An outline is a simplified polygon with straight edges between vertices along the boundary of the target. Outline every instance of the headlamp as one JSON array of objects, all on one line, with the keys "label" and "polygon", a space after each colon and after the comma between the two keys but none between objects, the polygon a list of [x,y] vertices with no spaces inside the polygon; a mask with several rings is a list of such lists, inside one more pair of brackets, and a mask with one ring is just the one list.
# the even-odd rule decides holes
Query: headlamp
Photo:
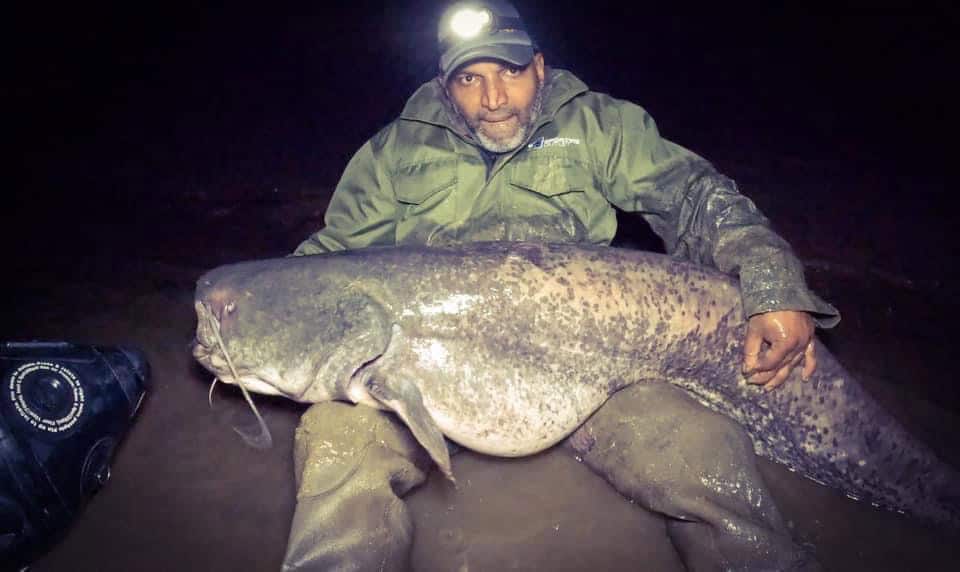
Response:
[{"label": "headlamp", "polygon": [[446,50],[453,46],[462,42],[478,39],[482,36],[491,36],[501,32],[523,31],[523,25],[520,18],[497,15],[487,8],[475,8],[467,6],[459,9],[449,17],[446,26],[442,27],[440,41],[442,50]]},{"label": "headlamp", "polygon": [[437,27],[440,52],[440,71],[444,82],[449,79],[449,74],[467,62],[479,59],[489,59],[507,62],[514,65],[523,66],[530,62],[535,52],[535,46],[524,26],[519,14],[508,0],[465,0],[451,4],[444,12]]},{"label": "headlamp", "polygon": [[460,39],[471,39],[477,36],[482,32],[488,32],[493,22],[493,16],[490,11],[485,9],[479,10],[475,10],[471,8],[464,8],[455,13],[451,19],[450,24],[450,30],[454,35]]}]

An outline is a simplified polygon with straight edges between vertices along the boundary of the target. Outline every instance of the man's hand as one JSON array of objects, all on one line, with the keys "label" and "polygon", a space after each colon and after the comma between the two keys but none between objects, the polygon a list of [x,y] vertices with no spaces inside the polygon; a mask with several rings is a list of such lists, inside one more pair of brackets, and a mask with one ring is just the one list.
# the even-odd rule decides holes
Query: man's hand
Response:
[{"label": "man's hand", "polygon": [[[765,390],[771,390],[781,385],[796,366],[803,362],[802,378],[805,382],[810,378],[816,367],[813,318],[807,313],[800,311],[775,311],[752,316],[749,320],[746,338],[743,371],[749,383],[763,385]],[[764,350],[764,342],[770,345]]]}]

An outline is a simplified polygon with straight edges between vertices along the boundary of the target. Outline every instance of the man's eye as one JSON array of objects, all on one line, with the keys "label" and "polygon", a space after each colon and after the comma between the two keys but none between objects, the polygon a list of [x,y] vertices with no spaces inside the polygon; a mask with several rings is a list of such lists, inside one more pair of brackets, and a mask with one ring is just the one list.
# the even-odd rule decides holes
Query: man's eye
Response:
[{"label": "man's eye", "polygon": [[519,75],[522,71],[522,69],[518,67],[514,66],[510,66],[504,69],[507,75],[514,76]]},{"label": "man's eye", "polygon": [[475,78],[475,76],[471,74],[463,74],[465,75],[461,75],[459,79],[460,83],[465,84],[463,85],[468,85],[474,82]]}]

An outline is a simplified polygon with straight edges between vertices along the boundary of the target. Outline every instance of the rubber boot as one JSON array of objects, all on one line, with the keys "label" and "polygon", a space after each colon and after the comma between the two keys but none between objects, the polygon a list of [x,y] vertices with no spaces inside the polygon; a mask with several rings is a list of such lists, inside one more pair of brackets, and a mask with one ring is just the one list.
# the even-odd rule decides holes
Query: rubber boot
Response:
[{"label": "rubber boot", "polygon": [[611,483],[620,493],[638,504],[667,518],[667,533],[688,570],[821,570],[819,564],[793,542],[777,508],[759,473],[751,440],[739,424],[700,405],[680,389],[665,383],[636,385],[619,391],[567,440],[566,445],[595,472]]},{"label": "rubber boot", "polygon": [[431,461],[406,428],[391,415],[368,407],[335,402],[315,404],[303,414],[295,435],[294,458],[298,490],[296,506],[283,565],[283,571],[399,571],[408,569],[414,524],[401,497],[425,480]]}]

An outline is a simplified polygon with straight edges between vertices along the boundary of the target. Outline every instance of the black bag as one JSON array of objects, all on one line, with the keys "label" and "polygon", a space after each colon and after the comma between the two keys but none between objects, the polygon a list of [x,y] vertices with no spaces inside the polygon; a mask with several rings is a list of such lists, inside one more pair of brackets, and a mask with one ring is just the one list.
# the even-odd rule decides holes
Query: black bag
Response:
[{"label": "black bag", "polygon": [[77,345],[63,342],[0,343],[0,569],[15,569],[33,560],[60,538],[83,505],[109,478],[111,460],[116,446],[128,428],[145,394],[149,376],[149,366],[143,353],[132,348]]}]

